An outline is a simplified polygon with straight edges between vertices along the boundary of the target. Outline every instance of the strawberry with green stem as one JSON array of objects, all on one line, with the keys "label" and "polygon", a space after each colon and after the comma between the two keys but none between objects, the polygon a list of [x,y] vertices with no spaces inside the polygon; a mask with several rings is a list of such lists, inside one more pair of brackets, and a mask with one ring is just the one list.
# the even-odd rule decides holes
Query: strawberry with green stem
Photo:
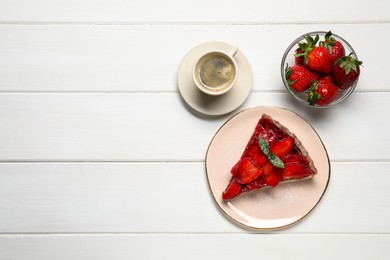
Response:
[{"label": "strawberry with green stem", "polygon": [[326,47],[331,55],[332,59],[332,63],[336,62],[338,59],[344,56],[345,56],[345,49],[342,43],[334,38],[332,35],[333,35],[331,31],[330,31],[325,34],[324,41],[320,41],[320,46],[322,46]]},{"label": "strawberry with green stem", "polygon": [[327,48],[323,46],[317,46],[318,41],[320,36],[317,34],[314,39],[308,34],[305,36],[306,42],[302,42],[298,43],[298,47],[303,51],[295,54],[295,57],[304,57],[304,63],[308,68],[317,72],[326,74],[331,73],[332,69],[333,62],[332,61],[332,57]]},{"label": "strawberry with green stem", "polygon": [[344,56],[337,60],[333,67],[332,75],[335,83],[338,87],[342,90],[348,89],[350,87],[358,80],[360,73],[360,66],[362,65],[362,61],[360,61],[354,58],[351,52],[348,56]]},{"label": "strawberry with green stem", "polygon": [[299,65],[295,65],[291,67],[289,67],[287,63],[287,65],[285,71],[285,76],[287,83],[291,89],[292,89],[296,92],[302,92],[306,90],[311,86],[313,81],[318,79],[321,76],[315,72],[311,71],[307,68],[305,66]]},{"label": "strawberry with green stem", "polygon": [[340,92],[337,86],[335,85],[334,84],[331,76],[327,76],[319,80],[314,82],[312,86],[309,90],[308,97],[308,103],[311,105],[326,106],[333,102],[336,99]]},{"label": "strawberry with green stem", "polygon": [[305,64],[304,65],[304,60],[303,56],[299,56],[300,53],[303,53],[303,50],[299,48],[297,48],[295,52],[295,65],[300,65],[304,66]]}]

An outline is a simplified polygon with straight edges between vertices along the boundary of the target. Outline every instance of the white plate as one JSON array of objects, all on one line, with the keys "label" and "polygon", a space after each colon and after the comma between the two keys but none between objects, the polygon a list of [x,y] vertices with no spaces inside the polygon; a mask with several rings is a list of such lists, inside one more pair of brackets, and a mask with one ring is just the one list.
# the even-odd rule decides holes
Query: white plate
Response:
[{"label": "white plate", "polygon": [[[213,138],[208,148],[206,158],[206,172],[211,191],[218,206],[227,216],[242,226],[254,229],[266,230],[284,228],[297,223],[310,213],[320,201],[327,187],[330,176],[330,163],[326,149],[319,136],[310,124],[301,117],[293,112],[285,109],[273,107],[257,107],[242,111],[232,117],[221,127]],[[245,193],[227,202],[222,200],[221,196],[231,178],[230,169],[240,158],[257,124],[263,113],[267,114],[288,128],[300,140],[311,156],[318,171],[317,175],[310,179],[295,182],[281,183],[275,188],[266,187],[261,189]]]},{"label": "white plate", "polygon": [[229,51],[234,46],[227,43],[221,42],[206,42],[195,47],[186,54],[181,62],[178,72],[178,87],[182,97],[189,106],[196,111],[204,115],[215,116],[226,114],[238,108],[245,101],[249,94],[252,87],[253,77],[252,70],[248,61],[240,49],[235,56],[238,67],[238,76],[235,86],[226,94],[219,96],[209,96],[200,91],[195,85],[193,81],[192,74],[193,66],[197,59],[206,53],[211,50],[216,50]]}]

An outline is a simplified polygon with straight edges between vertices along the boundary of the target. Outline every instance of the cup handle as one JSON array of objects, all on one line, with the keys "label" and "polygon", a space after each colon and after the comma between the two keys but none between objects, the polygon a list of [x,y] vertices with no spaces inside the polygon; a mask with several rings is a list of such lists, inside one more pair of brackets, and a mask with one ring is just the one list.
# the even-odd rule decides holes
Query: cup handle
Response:
[{"label": "cup handle", "polygon": [[235,46],[228,52],[229,56],[234,57],[238,51],[238,47]]}]

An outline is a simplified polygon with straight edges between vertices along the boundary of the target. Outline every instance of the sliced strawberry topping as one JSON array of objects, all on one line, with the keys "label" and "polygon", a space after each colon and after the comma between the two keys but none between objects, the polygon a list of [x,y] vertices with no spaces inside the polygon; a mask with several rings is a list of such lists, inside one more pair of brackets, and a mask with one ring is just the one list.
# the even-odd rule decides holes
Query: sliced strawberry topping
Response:
[{"label": "sliced strawberry topping", "polygon": [[271,173],[274,167],[274,165],[269,161],[264,165],[263,165],[261,169],[262,169],[263,175],[267,175]]},{"label": "sliced strawberry topping", "polygon": [[232,168],[230,172],[232,175],[235,175],[238,171],[240,167],[240,161],[236,163]]},{"label": "sliced strawberry topping", "polygon": [[259,123],[260,127],[258,129],[258,136],[262,137],[270,143],[274,142],[274,141],[283,136],[284,136],[283,132],[279,129],[278,128],[272,120],[271,118],[264,118],[264,117],[260,119]]},{"label": "sliced strawberry topping", "polygon": [[266,184],[262,176],[259,177],[250,183],[246,185],[245,186],[245,191],[248,191],[262,188],[262,187],[266,186]]},{"label": "sliced strawberry topping", "polygon": [[249,183],[257,178],[262,174],[262,170],[258,167],[256,165],[250,158],[243,158],[233,167],[232,172],[234,178],[237,182],[241,184],[245,184]]},{"label": "sliced strawberry topping", "polygon": [[293,138],[289,136],[282,138],[281,140],[277,140],[273,143],[271,145],[271,152],[275,154],[279,157],[281,157],[289,153],[293,150],[294,146],[294,138]]},{"label": "sliced strawberry topping", "polygon": [[241,189],[241,185],[238,183],[233,179],[232,178],[229,184],[225,190],[222,194],[222,198],[223,200],[227,200],[232,198],[236,196],[240,193]]},{"label": "sliced strawberry topping", "polygon": [[264,176],[264,180],[267,185],[274,187],[278,185],[281,182],[282,178],[282,172],[279,170],[277,170],[281,168],[276,168],[268,175]]},{"label": "sliced strawberry topping", "polygon": [[290,162],[292,163],[287,163],[285,164],[285,168],[283,174],[283,178],[284,180],[295,179],[300,179],[311,175],[315,173],[306,165],[302,163],[296,162]]},{"label": "sliced strawberry topping", "polygon": [[305,164],[308,164],[308,161],[306,157],[300,154],[296,153],[291,153],[293,154],[288,154],[284,156],[281,158],[284,164],[293,162],[297,162]]},{"label": "sliced strawberry topping", "polygon": [[262,152],[258,143],[256,142],[254,142],[249,148],[250,152],[252,156],[251,157],[254,162],[258,167],[262,167],[267,161],[268,160],[266,155]]}]

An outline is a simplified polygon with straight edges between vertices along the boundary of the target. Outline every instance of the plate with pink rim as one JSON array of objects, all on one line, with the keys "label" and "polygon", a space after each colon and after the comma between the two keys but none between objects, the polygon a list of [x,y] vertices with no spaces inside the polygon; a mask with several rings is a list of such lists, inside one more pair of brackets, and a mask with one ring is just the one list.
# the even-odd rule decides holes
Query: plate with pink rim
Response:
[{"label": "plate with pink rim", "polygon": [[[206,174],[210,189],[216,203],[225,216],[241,226],[249,229],[262,230],[271,230],[289,227],[301,221],[318,205],[326,190],[329,182],[331,169],[328,155],[325,147],[320,137],[313,127],[303,118],[297,114],[287,109],[274,107],[257,107],[244,110],[234,115],[223,124],[213,137],[208,147],[205,160]],[[239,160],[253,132],[256,125],[263,114],[267,114],[288,128],[298,138],[309,153],[318,171],[313,178],[306,180],[282,183],[274,188],[268,187],[244,193],[233,199],[226,201],[222,200],[222,194],[231,179],[230,169]]]}]

